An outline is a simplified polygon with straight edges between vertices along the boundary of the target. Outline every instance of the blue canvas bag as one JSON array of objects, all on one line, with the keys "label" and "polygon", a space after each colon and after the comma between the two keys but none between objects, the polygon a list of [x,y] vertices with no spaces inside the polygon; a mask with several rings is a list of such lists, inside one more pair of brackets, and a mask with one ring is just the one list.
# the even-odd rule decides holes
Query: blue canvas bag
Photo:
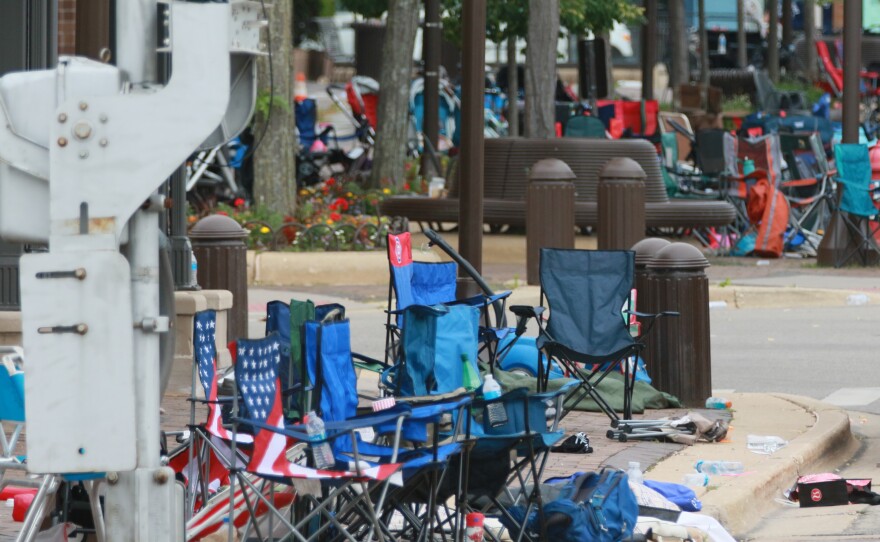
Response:
[{"label": "blue canvas bag", "polygon": [[[562,485],[558,498],[543,506],[547,537],[555,542],[616,542],[631,536],[638,517],[638,503],[629,485],[626,473],[619,470],[606,468],[599,472],[577,473],[568,478],[556,481]],[[528,521],[528,529],[534,532],[540,532],[539,518],[537,512],[531,512]],[[509,511],[515,519],[523,513],[521,507],[515,507]]]}]

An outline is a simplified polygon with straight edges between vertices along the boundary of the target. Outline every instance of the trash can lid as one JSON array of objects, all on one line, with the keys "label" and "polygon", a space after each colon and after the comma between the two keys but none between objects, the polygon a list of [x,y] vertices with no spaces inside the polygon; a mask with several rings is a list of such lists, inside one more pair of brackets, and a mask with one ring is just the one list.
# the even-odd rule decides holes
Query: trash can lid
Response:
[{"label": "trash can lid", "polygon": [[703,269],[710,266],[708,261],[699,249],[687,243],[676,242],[670,244],[659,250],[647,265],[648,269]]},{"label": "trash can lid", "polygon": [[641,179],[646,179],[646,173],[636,161],[627,157],[616,157],[605,163],[599,172],[599,178]]},{"label": "trash can lid", "polygon": [[189,232],[189,237],[196,239],[240,239],[248,236],[248,232],[244,229],[233,219],[225,215],[215,214],[203,218],[198,221]]},{"label": "trash can lid", "polygon": [[657,253],[662,249],[669,245],[671,241],[661,238],[645,238],[633,245],[631,250],[635,251],[635,263],[636,267],[643,267],[647,266]]},{"label": "trash can lid", "polygon": [[571,168],[564,162],[558,159],[552,158],[546,158],[538,161],[533,164],[530,170],[529,176],[529,180],[574,180],[576,177]]}]

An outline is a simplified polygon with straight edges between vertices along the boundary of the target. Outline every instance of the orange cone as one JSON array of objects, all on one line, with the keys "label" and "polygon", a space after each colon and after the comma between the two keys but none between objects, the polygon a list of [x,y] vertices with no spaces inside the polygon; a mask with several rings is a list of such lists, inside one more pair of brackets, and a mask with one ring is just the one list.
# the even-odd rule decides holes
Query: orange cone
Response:
[{"label": "orange cone", "polygon": [[308,98],[308,93],[305,76],[302,72],[298,72],[295,77],[294,98],[296,102],[300,102]]}]

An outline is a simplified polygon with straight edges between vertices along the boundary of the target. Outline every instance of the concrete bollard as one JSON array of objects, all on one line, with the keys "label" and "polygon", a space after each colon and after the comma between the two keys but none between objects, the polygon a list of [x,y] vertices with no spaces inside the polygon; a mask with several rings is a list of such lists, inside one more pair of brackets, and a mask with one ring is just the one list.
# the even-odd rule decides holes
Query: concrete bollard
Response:
[{"label": "concrete bollard", "polygon": [[228,334],[231,340],[248,337],[247,249],[244,239],[248,236],[248,232],[232,219],[222,215],[213,215],[201,219],[190,232],[193,250],[198,266],[197,279],[200,286],[205,289],[231,291],[233,298],[233,305],[229,314]]},{"label": "concrete bollard", "polygon": [[[646,313],[656,313],[665,310],[657,305],[656,292],[652,290],[649,281],[649,273],[647,266],[657,253],[671,243],[667,240],[660,238],[646,238],[633,245],[631,249],[636,253],[635,259],[634,285],[637,292],[637,300],[636,311]],[[642,355],[647,367],[648,373],[653,377],[659,346],[656,333],[650,333],[647,337],[646,347]],[[644,331],[645,323],[641,323]]]},{"label": "concrete bollard", "polygon": [[535,163],[530,170],[529,183],[527,194],[526,228],[527,284],[540,284],[539,269],[540,248],[574,248],[574,205],[575,199],[574,174],[568,165],[557,159],[543,159]]},{"label": "concrete bollard", "polygon": [[647,265],[649,272],[648,287],[657,303],[655,309],[677,311],[681,316],[659,319],[653,331],[658,346],[652,354],[652,359],[657,360],[649,371],[655,388],[677,396],[685,407],[703,407],[707,398],[711,396],[711,366],[708,281],[704,270],[710,265],[698,248],[685,243],[672,243],[658,251]]},{"label": "concrete bollard", "polygon": [[598,194],[598,250],[615,250],[628,249],[645,236],[645,183],[646,175],[637,162],[629,158],[614,158],[605,164],[599,173]]}]

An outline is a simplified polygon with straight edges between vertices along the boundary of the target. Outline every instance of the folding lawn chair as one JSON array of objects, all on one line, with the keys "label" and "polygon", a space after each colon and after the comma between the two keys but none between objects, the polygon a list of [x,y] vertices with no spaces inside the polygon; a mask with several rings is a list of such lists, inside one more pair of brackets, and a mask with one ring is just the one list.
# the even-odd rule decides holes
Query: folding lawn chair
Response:
[{"label": "folding lawn chair", "polygon": [[837,171],[836,180],[842,187],[838,205],[843,224],[846,229],[847,242],[845,251],[834,262],[835,267],[840,267],[848,262],[853,256],[858,255],[861,265],[867,265],[876,261],[876,255],[871,257],[872,252],[880,255],[880,249],[876,241],[876,235],[880,227],[877,208],[874,203],[875,198],[880,195],[880,183],[871,180],[872,169],[867,146],[863,144],[837,144],[834,150]]},{"label": "folding lawn chair", "polygon": [[834,184],[830,166],[826,158],[823,145],[818,132],[808,134],[787,134],[783,133],[779,135],[782,152],[789,165],[789,170],[793,179],[782,183],[782,188],[789,202],[794,220],[792,231],[804,235],[805,241],[816,251],[830,219],[834,203]]},{"label": "folding lawn chair", "polygon": [[[694,137],[694,131],[687,116],[682,113],[664,111],[658,114],[658,127],[661,134],[672,133],[676,134],[678,153],[677,161],[681,162],[689,162],[693,163],[694,158],[692,145]],[[677,128],[671,124],[676,123]]]},{"label": "folding lawn chair", "polygon": [[[269,513],[269,528],[252,520],[245,525],[242,537],[247,540],[252,529],[258,540],[274,539],[275,522],[287,535],[299,541],[317,540],[334,528],[337,535],[348,540],[384,539],[384,529],[380,525],[375,511],[382,508],[381,497],[375,508],[370,498],[377,486],[389,483],[399,469],[395,449],[388,463],[377,465],[365,463],[358,452],[356,431],[393,422],[394,429],[393,443],[399,442],[402,423],[408,412],[401,407],[390,413],[325,423],[326,434],[321,438],[310,437],[304,425],[285,426],[278,377],[281,344],[277,333],[261,339],[240,339],[236,344],[235,378],[242,401],[235,396],[233,438],[242,426],[250,428],[254,435],[253,450],[247,465],[242,469],[236,463],[229,490],[234,496],[236,483],[240,484],[246,504],[252,519],[263,506]],[[335,469],[321,470],[289,460],[285,452],[295,443],[310,443],[314,446],[335,441],[345,436],[353,446],[352,462],[346,465],[338,460]],[[296,517],[292,520],[275,507],[273,486],[280,482],[293,486],[297,491]],[[354,533],[342,519],[348,519],[352,513],[361,518],[358,531]],[[234,501],[230,500],[229,517],[235,516]]]},{"label": "folding lawn chair", "polygon": [[[413,260],[411,235],[408,231],[400,234],[389,234],[387,240],[390,275],[386,329],[385,364],[389,367],[397,357],[396,351],[404,321],[399,311],[413,305],[432,305],[440,303],[458,303],[479,307],[484,322],[480,336],[484,357],[493,364],[501,354],[497,350],[498,342],[511,332],[504,324],[504,307],[506,298],[510,295],[509,291],[497,294],[491,293],[484,287],[484,293],[465,299],[456,299],[458,263],[454,262],[421,262]],[[473,276],[476,272],[459,256],[462,267]],[[488,310],[491,305],[494,310],[494,322]],[[476,275],[477,283],[486,284]],[[439,239],[435,233],[433,239]]]},{"label": "folding lawn chair", "polygon": [[[192,374],[190,405],[190,422],[188,426],[188,436],[185,443],[169,453],[169,466],[185,480],[185,497],[186,515],[187,521],[205,505],[218,489],[229,482],[229,470],[232,464],[231,451],[232,432],[223,425],[223,406],[230,408],[233,397],[220,397],[218,393],[218,381],[221,375],[216,366],[216,313],[212,310],[196,312],[193,318],[193,346],[194,360]],[[196,403],[204,404],[208,410],[206,420],[203,424],[196,421]],[[236,437],[240,447],[249,445],[254,441],[250,434],[239,433]],[[196,391],[200,385],[204,395],[200,398]],[[240,459],[245,459],[244,454],[239,449]]]},{"label": "folding lawn chair", "polygon": [[[632,398],[635,380],[634,361],[645,346],[643,340],[657,317],[678,315],[672,312],[663,312],[655,315],[634,313],[647,324],[639,337],[631,336],[628,320],[620,313],[628,306],[634,278],[634,253],[630,251],[602,251],[555,249],[543,248],[540,253],[541,304],[546,302],[551,314],[545,326],[539,318],[538,348],[558,364],[579,383],[569,393],[565,405],[570,408],[589,396],[610,419],[612,427],[616,428],[624,421],[632,419]],[[596,388],[611,372],[622,368],[624,385],[622,419]],[[539,378],[539,386],[546,387],[549,371]]]},{"label": "folding lawn chair", "polygon": [[[448,477],[454,482],[459,479],[458,474],[449,472],[447,468],[451,460],[462,452],[461,423],[465,410],[471,404],[471,396],[459,388],[441,397],[424,397],[399,403],[408,413],[402,427],[401,442],[380,438],[372,441],[354,440],[344,434],[332,443],[337,460],[346,463],[354,462],[358,453],[372,466],[396,461],[400,463],[403,486],[399,487],[381,486],[380,493],[371,495],[377,503],[379,524],[391,538],[403,538],[409,540],[430,540],[436,529],[458,532],[463,523],[463,517],[456,513],[445,514],[441,521],[437,511],[450,496],[459,497],[461,491],[452,491],[456,483],[444,483]],[[320,322],[312,320],[304,324],[304,362],[314,386],[315,408],[326,422],[341,422],[355,417],[358,404],[356,374],[350,347],[350,329],[348,320]],[[364,515],[352,514],[339,518],[348,524],[349,529],[361,530],[367,527]],[[441,441],[441,431],[445,415],[460,420]],[[378,435],[394,435],[395,425],[386,423],[374,428]],[[399,522],[392,529],[390,520],[396,515]],[[397,405],[386,412],[393,412]]]},{"label": "folding lawn chair", "polygon": [[[496,399],[476,402],[473,410],[480,413],[476,418],[467,417],[468,435],[474,440],[466,456],[457,460],[464,461],[466,496],[463,507],[501,516],[507,522],[514,521],[506,512],[506,507],[524,500],[529,508],[540,506],[539,484],[533,483],[532,491],[522,491],[517,499],[510,493],[510,486],[516,482],[523,489],[541,478],[550,447],[561,439],[564,434],[556,428],[562,412],[562,400],[569,388],[564,387],[558,391],[536,394],[527,393],[525,389],[512,390]],[[465,371],[477,373],[475,358],[478,346],[478,309],[465,305],[443,305],[425,306],[413,305],[404,310],[407,325],[403,331],[401,355],[393,370],[383,375],[383,385],[399,396],[443,394],[461,388],[465,383]],[[515,540],[524,537],[524,524],[508,523],[516,533]],[[548,423],[548,408],[556,409]]]},{"label": "folding lawn chair", "polygon": [[[45,474],[36,486],[33,481],[22,479],[6,479],[6,470],[27,471],[27,456],[16,454],[16,448],[26,422],[25,415],[24,373],[21,369],[22,351],[17,347],[4,347],[2,351],[7,352],[0,360],[0,453],[0,490],[11,485],[28,488],[39,487],[28,509],[15,542],[29,542],[36,537],[45,516],[49,513],[50,499],[52,495],[59,495],[56,504],[62,522],[67,520],[68,508],[68,500],[71,484],[80,485],[87,492],[93,526],[82,531],[93,532],[99,542],[104,541],[104,527],[101,503],[98,497],[98,487],[104,473],[50,474]],[[6,430],[11,427],[9,438]]]}]

